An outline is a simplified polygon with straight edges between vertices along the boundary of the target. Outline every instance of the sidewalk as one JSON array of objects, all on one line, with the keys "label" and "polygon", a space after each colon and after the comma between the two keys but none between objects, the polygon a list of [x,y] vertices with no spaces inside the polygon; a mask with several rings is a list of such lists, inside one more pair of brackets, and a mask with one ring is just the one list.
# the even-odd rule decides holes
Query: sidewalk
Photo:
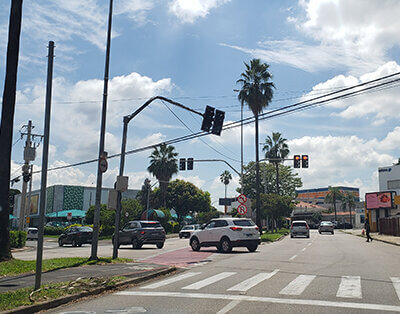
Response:
[{"label": "sidewalk", "polygon": [[[400,246],[400,237],[396,236],[386,235],[380,234],[376,232],[371,232],[370,234],[373,239],[374,240],[384,242],[386,243],[395,245]],[[363,237],[366,238],[366,236],[362,234],[362,230],[360,229],[340,229],[340,231],[345,233]]]}]

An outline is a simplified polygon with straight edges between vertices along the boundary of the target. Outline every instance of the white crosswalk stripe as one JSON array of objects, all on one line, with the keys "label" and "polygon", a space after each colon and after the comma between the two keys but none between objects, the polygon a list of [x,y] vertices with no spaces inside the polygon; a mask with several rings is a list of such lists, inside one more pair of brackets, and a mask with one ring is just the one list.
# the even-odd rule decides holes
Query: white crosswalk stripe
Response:
[{"label": "white crosswalk stripe", "polygon": [[255,286],[265,280],[269,279],[277,273],[278,273],[279,269],[277,269],[272,272],[268,273],[260,273],[226,290],[231,291],[240,291],[244,292]]},{"label": "white crosswalk stripe", "polygon": [[336,295],[337,297],[346,298],[362,298],[361,285],[361,280],[360,276],[342,276],[341,282],[338,290]]},{"label": "white crosswalk stripe", "polygon": [[300,275],[297,277],[278,293],[288,295],[300,295],[316,277],[315,275]]},{"label": "white crosswalk stripe", "polygon": [[189,272],[181,275],[177,276],[164,280],[158,282],[142,287],[142,289],[153,289],[157,288],[176,282],[195,276],[199,274],[201,274],[201,272]]},{"label": "white crosswalk stripe", "polygon": [[190,289],[197,290],[212,284],[226,278],[235,274],[237,273],[235,272],[223,272],[218,274],[200,281],[184,287],[181,289]]},{"label": "white crosswalk stripe", "polygon": [[392,282],[397,294],[397,295],[400,301],[400,277],[391,277]]}]

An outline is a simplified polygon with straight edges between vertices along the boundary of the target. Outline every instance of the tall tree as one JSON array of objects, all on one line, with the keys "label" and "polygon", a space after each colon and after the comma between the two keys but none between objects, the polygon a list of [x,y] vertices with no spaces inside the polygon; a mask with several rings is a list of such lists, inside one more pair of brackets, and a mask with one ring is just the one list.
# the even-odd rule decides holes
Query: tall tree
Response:
[{"label": "tall tree", "polygon": [[269,65],[265,63],[261,63],[260,59],[251,59],[250,64],[244,63],[246,68],[245,72],[241,73],[241,78],[236,82],[242,85],[239,93],[238,98],[242,105],[247,104],[254,114],[255,120],[255,131],[256,177],[256,224],[258,225],[260,232],[262,229],[261,223],[260,194],[259,158],[259,115],[263,109],[267,107],[272,100],[274,84],[271,82],[272,76],[268,70]]},{"label": "tall tree", "polygon": [[7,260],[12,258],[10,245],[9,224],[9,193],[10,179],[11,159],[12,141],[15,107],[16,91],[20,36],[21,29],[22,9],[22,0],[12,0],[11,5],[9,24],[9,28],[5,75],[4,88],[2,102],[2,107],[0,129],[0,195],[0,209],[0,261]]},{"label": "tall tree", "polygon": [[351,212],[353,208],[355,208],[356,205],[354,197],[350,192],[346,192],[343,194],[342,201],[342,207],[345,211],[347,206],[349,208],[349,212],[350,226],[351,224],[350,228],[352,228],[352,217]]},{"label": "tall tree", "polygon": [[178,171],[177,159],[178,153],[175,152],[175,148],[173,146],[162,143],[158,149],[157,146],[149,157],[150,159],[150,164],[147,169],[152,175],[156,177],[159,182],[161,193],[163,207],[166,207],[166,195],[169,182],[173,174],[177,173]]},{"label": "tall tree", "polygon": [[[227,187],[232,179],[232,176],[228,170],[225,170],[220,176],[221,183],[222,182],[225,186],[225,200],[227,197]],[[227,214],[227,205],[225,205],[225,214]]]},{"label": "tall tree", "polygon": [[151,182],[147,177],[144,181],[144,182],[141,189],[138,193],[136,197],[144,209],[147,209],[147,206],[148,200],[150,204],[151,188]]},{"label": "tall tree", "polygon": [[335,187],[329,186],[328,189],[328,193],[325,198],[325,202],[334,204],[335,221],[337,221],[337,217],[336,202],[342,199],[343,197],[343,195],[339,188],[340,187]]},{"label": "tall tree", "polygon": [[287,139],[281,137],[281,133],[277,132],[272,132],[272,139],[269,135],[266,139],[263,149],[265,153],[265,158],[268,158],[270,163],[274,164],[276,169],[276,193],[279,194],[279,164],[283,162],[290,152],[287,143],[286,144]]}]

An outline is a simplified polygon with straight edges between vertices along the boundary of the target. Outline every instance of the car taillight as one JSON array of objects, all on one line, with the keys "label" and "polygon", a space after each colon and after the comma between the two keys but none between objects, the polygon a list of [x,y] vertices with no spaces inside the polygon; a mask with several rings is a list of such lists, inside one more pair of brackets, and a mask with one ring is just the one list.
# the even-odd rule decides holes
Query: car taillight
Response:
[{"label": "car taillight", "polygon": [[258,226],[255,226],[255,229],[258,230],[259,230]]},{"label": "car taillight", "polygon": [[292,229],[293,227],[293,223],[292,223],[290,228]]},{"label": "car taillight", "polygon": [[139,233],[144,234],[145,234],[145,231],[142,231]]},{"label": "car taillight", "polygon": [[243,228],[239,227],[233,226],[235,227],[230,227],[231,230],[236,231],[241,231],[242,229]]},{"label": "car taillight", "polygon": [[309,231],[309,227],[307,223],[306,227]]},{"label": "car taillight", "polygon": [[79,236],[81,235],[81,234],[80,232],[75,235]]}]

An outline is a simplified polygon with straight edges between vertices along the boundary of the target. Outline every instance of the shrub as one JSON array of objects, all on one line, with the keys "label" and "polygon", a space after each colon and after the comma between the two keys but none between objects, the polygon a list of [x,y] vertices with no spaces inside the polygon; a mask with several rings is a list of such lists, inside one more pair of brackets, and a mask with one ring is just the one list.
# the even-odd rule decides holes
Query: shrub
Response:
[{"label": "shrub", "polygon": [[44,235],[58,235],[62,234],[65,229],[63,227],[59,227],[45,226],[44,229]]},{"label": "shrub", "polygon": [[27,232],[23,231],[10,231],[10,247],[13,248],[21,248],[25,246],[26,240]]}]

